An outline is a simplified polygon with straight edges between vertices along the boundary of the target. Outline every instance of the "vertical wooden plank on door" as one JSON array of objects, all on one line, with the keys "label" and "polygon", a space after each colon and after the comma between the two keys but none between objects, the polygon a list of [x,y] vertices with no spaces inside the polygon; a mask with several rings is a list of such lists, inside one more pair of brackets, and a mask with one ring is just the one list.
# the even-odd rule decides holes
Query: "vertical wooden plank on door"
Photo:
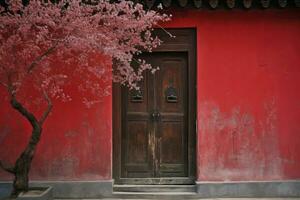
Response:
[{"label": "vertical wooden plank on door", "polygon": [[121,144],[122,160],[122,177],[134,178],[153,177],[153,160],[151,150],[151,136],[150,132],[152,124],[151,126],[149,115],[149,111],[152,106],[151,100],[149,97],[149,73],[145,73],[143,79],[140,84],[140,90],[130,90],[127,88],[123,88],[122,97],[123,106],[122,119],[122,140]]},{"label": "vertical wooden plank on door", "polygon": [[160,114],[160,119],[158,120],[157,145],[157,157],[159,165],[158,172],[158,177],[184,177],[188,176],[188,149],[187,140],[188,136],[187,121],[187,98],[188,100],[187,91],[187,53],[161,53],[159,56],[159,65],[162,69],[155,74],[157,78],[156,87],[155,86],[157,97],[157,109]]}]

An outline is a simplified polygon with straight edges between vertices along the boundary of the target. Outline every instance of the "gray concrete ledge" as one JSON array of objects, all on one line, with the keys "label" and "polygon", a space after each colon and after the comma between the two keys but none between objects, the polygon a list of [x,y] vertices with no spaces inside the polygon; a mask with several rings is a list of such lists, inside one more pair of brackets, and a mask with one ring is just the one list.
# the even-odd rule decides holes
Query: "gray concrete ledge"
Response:
[{"label": "gray concrete ledge", "polygon": [[202,198],[233,197],[300,197],[300,180],[286,180],[282,181],[248,181],[226,182],[196,182],[197,192],[198,196]]},{"label": "gray concrete ledge", "polygon": [[31,189],[34,189],[42,191],[40,194],[23,194],[21,193],[17,198],[17,200],[53,200],[53,188],[51,187],[35,187]]},{"label": "gray concrete ledge", "polygon": [[[195,195],[196,197],[203,198],[218,198],[222,197],[224,198],[228,197],[232,198],[241,197],[300,197],[300,180],[290,180],[286,181],[256,181],[234,182],[196,182],[197,193]],[[44,186],[53,186],[53,194],[54,198],[92,198],[113,197],[113,180],[101,181],[34,181],[29,184],[33,187]],[[3,197],[8,196],[11,190],[11,182],[0,182],[0,199]]]},{"label": "gray concrete ledge", "polygon": [[[105,181],[101,180],[102,181],[34,181],[30,182],[30,186],[35,187],[49,186],[53,187],[53,197],[56,198],[99,198],[105,196],[111,196],[113,191],[113,182],[114,181],[110,180]],[[12,183],[10,182],[0,182],[0,198],[6,197],[9,196],[10,192],[12,188]]]}]

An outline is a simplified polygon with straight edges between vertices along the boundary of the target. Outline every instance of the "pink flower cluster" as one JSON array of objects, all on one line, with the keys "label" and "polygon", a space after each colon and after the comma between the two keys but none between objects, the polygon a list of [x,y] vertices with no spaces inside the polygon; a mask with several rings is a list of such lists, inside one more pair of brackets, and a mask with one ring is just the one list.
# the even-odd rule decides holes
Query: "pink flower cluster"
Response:
[{"label": "pink flower cluster", "polygon": [[[145,70],[157,70],[143,60],[134,58],[143,51],[150,51],[160,45],[161,41],[152,35],[152,30],[160,22],[167,21],[171,17],[152,10],[144,10],[142,5],[127,1],[121,1],[112,3],[108,0],[99,0],[97,4],[86,4],[79,0],[62,0],[57,3],[44,3],[39,0],[30,0],[29,5],[23,6],[20,0],[8,0],[9,9],[0,8],[0,84],[8,89],[9,94],[18,95],[22,89],[28,87],[35,89],[41,93],[46,91],[50,98],[60,98],[64,100],[71,100],[64,90],[64,85],[76,76],[80,78],[82,82],[78,85],[82,92],[87,90],[99,97],[107,94],[107,90],[99,88],[102,81],[110,81],[108,74],[113,70],[113,80],[117,81],[132,88],[138,88],[137,82],[142,79],[142,75]],[[132,68],[132,62],[136,63],[137,68]],[[114,66],[110,67],[112,62]]]}]

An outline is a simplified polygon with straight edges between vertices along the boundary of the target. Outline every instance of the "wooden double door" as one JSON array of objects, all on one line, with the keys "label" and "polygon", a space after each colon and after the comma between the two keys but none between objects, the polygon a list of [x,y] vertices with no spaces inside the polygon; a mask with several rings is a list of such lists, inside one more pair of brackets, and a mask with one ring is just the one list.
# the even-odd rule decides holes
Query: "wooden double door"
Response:
[{"label": "wooden double door", "polygon": [[120,129],[119,141],[117,142],[118,148],[114,148],[119,152],[118,159],[117,176],[114,180],[118,183],[131,184],[192,184],[194,181],[194,168],[195,140],[193,132],[195,124],[194,107],[190,104],[193,100],[195,88],[191,88],[191,73],[188,52],[163,52],[145,53],[141,57],[153,66],[159,66],[159,70],[153,74],[149,71],[145,72],[144,77],[139,86],[141,90],[130,90],[124,87],[119,90],[120,108]]}]

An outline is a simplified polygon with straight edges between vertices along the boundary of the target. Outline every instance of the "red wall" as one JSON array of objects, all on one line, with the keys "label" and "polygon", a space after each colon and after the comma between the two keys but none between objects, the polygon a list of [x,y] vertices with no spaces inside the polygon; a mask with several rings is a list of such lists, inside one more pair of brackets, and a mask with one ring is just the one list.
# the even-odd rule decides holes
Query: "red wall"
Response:
[{"label": "red wall", "polygon": [[[82,99],[75,95],[72,95],[72,101],[66,103],[55,101],[52,112],[45,123],[42,137],[37,149],[37,154],[34,159],[30,175],[32,180],[111,180],[112,156],[112,103],[111,96],[103,97],[101,103],[95,105],[89,109],[82,103]],[[0,159],[10,163],[14,163],[17,157],[24,148],[27,142],[31,132],[31,128],[28,122],[21,117],[20,114],[11,108],[9,103],[1,98],[0,105],[1,110],[0,121]],[[12,177],[0,169],[0,180],[7,180]],[[0,94],[4,94],[4,90],[0,90]]]},{"label": "red wall", "polygon": [[[297,9],[271,10],[233,10],[213,11],[207,10],[173,11],[173,21],[167,24],[166,27],[190,27],[197,28],[197,108],[198,126],[197,165],[198,181],[231,180],[261,180],[300,179],[300,81],[300,13]],[[41,142],[38,147],[38,152],[33,164],[31,175],[32,179],[57,180],[88,180],[111,179],[112,161],[112,116],[111,97],[104,98],[102,103],[95,106],[91,109],[86,108],[75,98],[69,103],[63,103],[55,102],[53,113],[46,122]],[[28,124],[14,111],[10,108],[8,102],[1,100],[0,105],[1,112],[0,121],[0,159],[13,162],[26,143],[30,129]],[[0,180],[9,179],[9,175],[0,171]]]},{"label": "red wall", "polygon": [[240,10],[230,11],[226,10],[220,11],[195,11],[173,12],[174,20],[166,26],[171,27],[192,27],[197,28],[197,96],[198,139],[197,172],[199,181],[238,180],[259,180],[300,179],[300,60],[300,10],[276,10]]}]

